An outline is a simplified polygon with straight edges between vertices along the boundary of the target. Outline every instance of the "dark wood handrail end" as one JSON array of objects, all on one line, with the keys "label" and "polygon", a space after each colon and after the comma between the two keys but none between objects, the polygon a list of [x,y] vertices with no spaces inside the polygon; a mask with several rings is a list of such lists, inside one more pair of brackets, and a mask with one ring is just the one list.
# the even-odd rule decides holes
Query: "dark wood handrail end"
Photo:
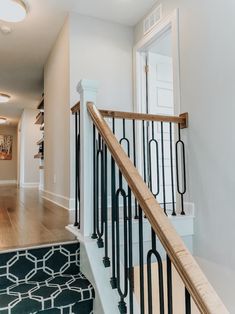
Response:
[{"label": "dark wood handrail end", "polygon": [[184,122],[180,124],[180,127],[181,129],[188,128],[188,116],[189,118],[188,112],[184,113],[183,113],[178,116],[184,119]]},{"label": "dark wood handrail end", "polygon": [[71,109],[72,114],[76,114],[75,113],[80,111],[80,101],[78,101]]}]

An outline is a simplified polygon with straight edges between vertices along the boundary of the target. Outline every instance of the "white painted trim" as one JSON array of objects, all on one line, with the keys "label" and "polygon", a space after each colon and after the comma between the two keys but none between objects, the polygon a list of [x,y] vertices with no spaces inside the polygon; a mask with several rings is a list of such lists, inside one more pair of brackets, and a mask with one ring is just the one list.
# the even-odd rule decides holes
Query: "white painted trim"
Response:
[{"label": "white painted trim", "polygon": [[[119,314],[118,304],[120,299],[117,289],[112,289],[110,284],[111,272],[111,268],[105,268],[103,262],[104,250],[97,247],[96,240],[93,240],[88,237],[84,237],[82,233],[78,229],[72,225],[68,225],[66,229],[73,233],[77,238],[80,243],[80,266],[82,272],[91,283],[95,290],[96,296],[94,302],[94,313],[99,314]],[[139,307],[134,296],[134,313],[139,314]],[[121,276],[124,277],[123,270],[123,266],[120,262],[120,268]],[[129,303],[128,295],[126,299],[127,303],[127,308]]]},{"label": "white painted trim", "polygon": [[173,81],[175,114],[180,114],[181,91],[180,84],[180,68],[179,45],[179,14],[178,9],[175,9],[172,14],[163,19],[148,33],[136,44],[133,50],[133,54],[134,86],[134,110],[137,112],[144,112],[143,107],[143,95],[142,86],[143,86],[141,78],[143,71],[140,70],[143,69],[143,52],[156,40],[160,37],[167,31],[171,28],[172,34],[172,45],[173,49],[172,53],[173,65]]},{"label": "white painted trim", "polygon": [[67,210],[74,210],[74,207],[75,199],[71,199],[67,197],[63,196],[59,194],[54,193],[43,189],[42,192],[42,198],[51,202],[58,206],[59,206]]},{"label": "white painted trim", "polygon": [[22,188],[39,188],[39,183],[35,182],[36,183],[31,182],[27,182],[25,183],[21,183],[20,186]]},{"label": "white painted trim", "polygon": [[84,236],[91,236],[93,229],[93,156],[93,125],[92,120],[88,112],[87,107],[87,102],[92,102],[96,105],[97,96],[98,88],[98,83],[97,81],[82,79],[77,86],[77,90],[80,95],[80,140],[81,138],[80,147],[80,164],[81,168],[80,179],[81,184],[80,195],[80,209],[81,207],[80,215],[81,231]]},{"label": "white painted trim", "polygon": [[17,180],[0,180],[0,185],[16,185],[17,184]]}]

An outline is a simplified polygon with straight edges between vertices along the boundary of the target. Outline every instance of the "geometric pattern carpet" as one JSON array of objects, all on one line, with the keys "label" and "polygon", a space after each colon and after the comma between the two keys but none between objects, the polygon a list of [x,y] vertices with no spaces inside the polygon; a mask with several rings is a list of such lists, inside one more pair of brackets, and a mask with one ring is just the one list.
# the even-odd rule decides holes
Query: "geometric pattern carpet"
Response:
[{"label": "geometric pattern carpet", "polygon": [[92,313],[93,305],[93,300],[95,296],[93,287],[80,271],[80,245],[76,242],[24,250],[14,252],[4,253],[0,253],[0,314],[32,314],[36,313],[53,314],[88,314]]}]

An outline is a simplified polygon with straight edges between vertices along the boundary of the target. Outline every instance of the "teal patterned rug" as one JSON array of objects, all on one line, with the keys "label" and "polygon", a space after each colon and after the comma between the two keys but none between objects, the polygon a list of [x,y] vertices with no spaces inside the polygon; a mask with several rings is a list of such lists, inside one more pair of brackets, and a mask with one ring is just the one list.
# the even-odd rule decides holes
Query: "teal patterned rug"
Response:
[{"label": "teal patterned rug", "polygon": [[79,255],[81,246],[77,243],[71,243],[38,248],[6,253],[0,253],[0,314],[32,314],[36,313],[53,314],[91,314],[93,309],[94,289],[90,283],[80,271],[80,259]]}]

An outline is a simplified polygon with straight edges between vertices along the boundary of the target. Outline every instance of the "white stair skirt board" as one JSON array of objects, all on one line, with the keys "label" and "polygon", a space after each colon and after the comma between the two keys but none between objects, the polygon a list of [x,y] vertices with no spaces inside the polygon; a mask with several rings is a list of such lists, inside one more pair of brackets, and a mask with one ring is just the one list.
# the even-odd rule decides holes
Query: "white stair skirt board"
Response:
[{"label": "white stair skirt board", "polygon": [[75,199],[73,199],[48,191],[44,190],[41,190],[42,194],[42,196],[44,199],[49,201],[61,207],[66,209],[67,210],[74,210],[75,204]]},{"label": "white stair skirt board", "polygon": [[15,180],[0,180],[0,185],[16,185],[17,183],[17,181]]},{"label": "white stair skirt board", "polygon": [[80,243],[80,267],[81,271],[91,283],[95,289],[94,313],[99,314],[120,314],[118,307],[119,298],[116,288],[114,291],[111,287],[110,282],[111,275],[110,272],[110,268],[105,268],[103,263],[104,249],[98,249],[96,241],[89,238],[84,239],[77,228],[72,225],[70,225],[65,228],[76,235]]}]

